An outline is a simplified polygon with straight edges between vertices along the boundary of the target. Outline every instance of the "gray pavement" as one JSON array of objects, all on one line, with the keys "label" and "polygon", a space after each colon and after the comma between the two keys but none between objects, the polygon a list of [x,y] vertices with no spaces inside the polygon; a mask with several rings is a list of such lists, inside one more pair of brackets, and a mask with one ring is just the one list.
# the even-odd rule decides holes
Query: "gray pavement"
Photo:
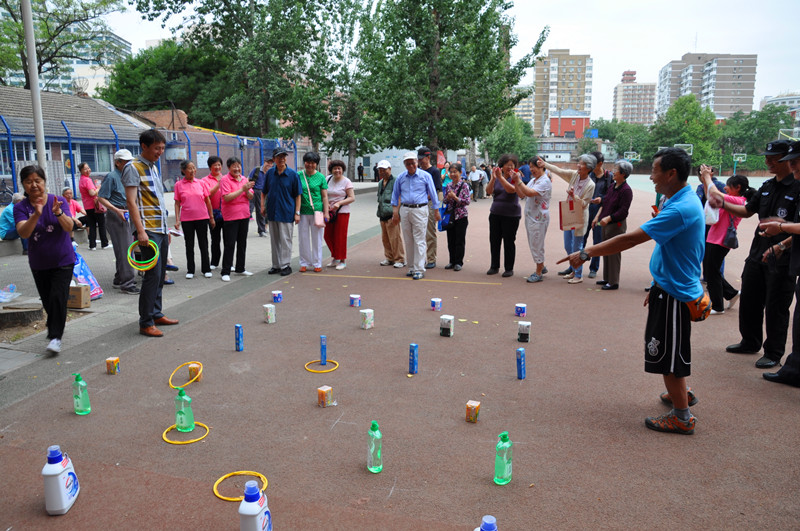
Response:
[{"label": "gray pavement", "polygon": [[[127,349],[132,342],[146,339],[138,334],[138,297],[124,294],[110,286],[116,269],[113,250],[89,251],[86,244],[81,244],[77,250],[85,259],[104,291],[103,297],[92,302],[91,308],[69,311],[86,315],[67,323],[62,353],[59,360],[78,366],[89,366],[99,361],[96,351],[98,346],[109,347],[117,341],[124,341]],[[254,219],[248,234],[247,257],[247,269],[256,275],[252,277],[231,276],[231,283],[221,283],[218,268],[210,280],[198,274],[191,281],[185,278],[186,255],[183,238],[173,237],[171,246],[172,258],[180,270],[169,274],[176,284],[164,287],[163,300],[165,314],[187,321],[207,314],[223,304],[272,282],[278,281],[280,277],[265,275],[271,264],[269,235],[263,238],[258,236]],[[0,381],[7,380],[0,390],[0,406],[6,406],[33,393],[43,385],[23,385],[17,377],[14,384],[9,382],[5,375],[47,357],[44,351],[47,345],[46,330],[12,343],[0,342]],[[348,243],[352,245],[381,233],[375,214],[377,183],[354,183],[357,197],[351,208]],[[15,284],[22,295],[13,302],[39,301],[26,256],[16,254],[0,258],[0,285]],[[293,268],[297,271],[298,244],[295,230],[293,253]],[[174,201],[170,192],[166,201],[170,208]],[[325,246],[323,255],[326,259],[331,256]],[[31,379],[37,380],[43,376],[31,373]],[[174,225],[174,216],[170,216],[170,225]]]}]

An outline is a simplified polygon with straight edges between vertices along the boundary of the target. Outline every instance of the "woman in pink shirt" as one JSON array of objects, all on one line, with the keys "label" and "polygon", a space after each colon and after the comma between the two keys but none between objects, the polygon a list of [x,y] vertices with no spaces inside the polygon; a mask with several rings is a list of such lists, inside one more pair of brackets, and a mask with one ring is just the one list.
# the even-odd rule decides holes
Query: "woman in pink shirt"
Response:
[{"label": "woman in pink shirt", "polygon": [[92,251],[96,250],[96,241],[98,227],[101,240],[102,249],[106,249],[110,247],[105,227],[105,209],[97,200],[97,188],[95,183],[91,178],[91,169],[88,163],[83,162],[78,165],[81,176],[79,182],[79,190],[85,211],[89,230],[89,249]]},{"label": "woman in pink shirt", "polygon": [[231,268],[233,264],[234,247],[236,251],[236,274],[249,276],[253,274],[245,269],[246,247],[246,241],[250,217],[249,203],[253,196],[252,189],[255,183],[243,177],[241,163],[238,158],[230,157],[226,163],[229,171],[220,182],[220,193],[222,197],[222,216],[224,220],[223,235],[224,246],[222,262],[222,273],[221,280],[226,282],[230,281]]},{"label": "woman in pink shirt", "polygon": [[211,251],[210,262],[211,271],[220,265],[221,253],[221,241],[222,231],[224,224],[221,211],[221,205],[222,199],[219,190],[222,177],[221,171],[222,171],[223,162],[221,158],[217,156],[211,156],[206,160],[211,173],[201,180],[208,190],[209,197],[212,207],[212,216],[215,222],[211,229],[211,240],[210,247]]},{"label": "woman in pink shirt", "polygon": [[[734,228],[738,227],[741,218],[720,209],[718,222],[710,227],[708,232],[703,263],[703,272],[712,306],[711,314],[723,314],[725,309],[724,300],[729,301],[728,308],[733,307],[740,293],[726,281],[720,270],[723,262],[730,249],[723,244],[729,225],[733,224]],[[706,197],[713,195],[720,197],[726,202],[734,204],[743,205],[756,191],[750,187],[747,177],[739,175],[734,175],[727,180],[724,192],[717,190],[712,181],[711,170],[708,166],[702,165],[700,176],[706,189]]]},{"label": "woman in pink shirt", "polygon": [[201,256],[201,271],[207,279],[212,276],[210,266],[208,250],[208,235],[209,227],[214,228],[213,211],[206,186],[200,181],[195,179],[196,171],[195,164],[189,160],[185,160],[179,165],[184,178],[176,183],[174,189],[175,211],[176,219],[175,228],[179,230],[183,229],[186,250],[187,264],[187,279],[193,278],[195,270],[194,251],[194,242],[196,234]]},{"label": "woman in pink shirt", "polygon": [[347,168],[342,160],[332,160],[327,167],[331,175],[328,179],[329,219],[324,229],[324,239],[331,253],[333,259],[328,267],[334,267],[338,270],[342,270],[346,267],[347,239],[350,211],[350,204],[355,200],[353,183],[343,175]]}]

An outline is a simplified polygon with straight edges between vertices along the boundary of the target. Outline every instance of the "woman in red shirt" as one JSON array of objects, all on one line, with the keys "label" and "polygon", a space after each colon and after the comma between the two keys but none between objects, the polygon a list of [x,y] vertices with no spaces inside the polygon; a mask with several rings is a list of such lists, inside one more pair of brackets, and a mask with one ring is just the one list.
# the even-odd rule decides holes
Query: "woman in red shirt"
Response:
[{"label": "woman in red shirt", "polygon": [[110,246],[105,228],[105,209],[97,200],[97,187],[95,183],[91,178],[91,169],[88,163],[83,162],[78,165],[81,176],[79,182],[79,190],[86,215],[89,232],[89,249],[92,251],[96,250],[96,241],[98,227],[102,248],[107,250]]}]

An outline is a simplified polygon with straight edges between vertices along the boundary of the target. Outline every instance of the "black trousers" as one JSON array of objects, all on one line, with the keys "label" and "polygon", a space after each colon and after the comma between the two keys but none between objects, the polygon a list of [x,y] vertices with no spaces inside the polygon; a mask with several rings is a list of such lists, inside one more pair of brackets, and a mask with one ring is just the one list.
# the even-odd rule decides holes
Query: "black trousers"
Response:
[{"label": "black trousers", "polygon": [[222,233],[225,222],[220,218],[215,220],[215,227],[211,228],[210,263],[215,267],[219,266],[222,254],[221,249]]},{"label": "black trousers", "polygon": [[98,228],[102,246],[105,247],[108,245],[108,238],[105,225],[105,213],[101,213],[94,209],[86,209],[86,220],[88,225],[89,231],[88,237],[89,241],[89,248],[92,249],[96,247],[96,241]]},{"label": "black trousers", "polygon": [[735,296],[738,292],[735,288],[728,283],[721,272],[721,267],[724,260],[730,249],[720,245],[706,242],[703,264],[703,275],[706,280],[709,296],[711,300],[713,310],[718,311],[724,311],[724,300],[729,300]]},{"label": "black trousers", "polygon": [[[794,291],[795,277],[788,274],[788,266],[779,266],[771,272],[767,264],[747,260],[742,275],[742,285],[739,315],[739,330],[742,337],[742,343],[745,347],[760,350],[763,344],[765,356],[778,362],[784,354],[789,322],[789,309]],[[766,328],[766,340],[763,331],[764,324]]]},{"label": "black trousers", "polygon": [[449,263],[463,266],[463,262],[465,251],[466,234],[468,223],[468,217],[463,217],[453,222],[447,230],[447,242],[449,254]]},{"label": "black trousers", "polygon": [[234,248],[236,252],[236,267],[235,271],[239,273],[245,271],[246,247],[249,222],[249,218],[245,218],[238,220],[227,220],[223,228],[224,249],[222,263],[221,275],[229,275],[233,264]]},{"label": "black trousers", "polygon": [[57,268],[44,270],[32,270],[35,283],[45,311],[47,315],[47,339],[62,339],[67,315],[67,304],[70,282],[72,280],[74,265]]},{"label": "black trousers", "polygon": [[197,236],[201,259],[201,269],[202,273],[211,272],[210,268],[208,244],[208,233],[210,225],[208,219],[203,220],[183,221],[181,224],[184,234],[186,250],[187,266],[187,273],[194,274],[195,272],[194,248],[195,236]]},{"label": "black trousers", "polygon": [[490,232],[489,236],[490,240],[491,264],[491,269],[499,269],[500,263],[500,250],[502,244],[504,252],[504,269],[507,271],[513,271],[515,262],[515,254],[516,250],[515,243],[516,236],[520,221],[520,217],[502,216],[494,214],[489,215]]},{"label": "black trousers", "polygon": [[787,357],[783,365],[778,372],[780,375],[796,385],[800,386],[800,312],[797,311],[798,306],[800,306],[800,281],[795,284],[795,295],[796,303],[792,325],[792,351]]}]

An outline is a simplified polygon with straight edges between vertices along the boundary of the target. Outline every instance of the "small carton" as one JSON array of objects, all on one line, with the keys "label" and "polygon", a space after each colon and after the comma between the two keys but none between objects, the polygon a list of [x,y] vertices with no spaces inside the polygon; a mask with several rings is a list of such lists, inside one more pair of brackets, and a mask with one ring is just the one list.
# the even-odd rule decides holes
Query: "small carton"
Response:
[{"label": "small carton", "polygon": [[273,290],[272,293],[273,303],[279,303],[283,301],[283,297],[282,292],[281,290]]},{"label": "small carton", "polygon": [[447,337],[453,337],[454,333],[454,324],[455,318],[451,315],[442,315],[440,319],[440,336]]},{"label": "small carton", "polygon": [[518,321],[518,342],[530,342],[531,322],[523,321]]},{"label": "small carton", "polygon": [[203,378],[201,365],[198,363],[192,363],[188,366],[190,379],[197,377],[196,382],[200,382]]},{"label": "small carton", "polygon": [[332,405],[336,405],[332,398],[332,388],[326,385],[320,387],[317,389],[318,395],[318,405],[321,407],[327,407]]},{"label": "small carton", "polygon": [[67,308],[78,309],[87,308],[91,306],[90,291],[90,287],[86,284],[79,284],[76,286],[71,286],[69,289],[69,293],[67,303]]},{"label": "small carton", "polygon": [[471,400],[466,403],[466,422],[477,423],[480,409],[480,402]]},{"label": "small carton", "polygon": [[269,324],[272,324],[276,322],[276,309],[275,304],[264,304],[263,307],[264,317],[264,321]]},{"label": "small carton", "polygon": [[110,357],[106,359],[106,367],[108,375],[114,375],[120,373],[119,361],[119,357]]},{"label": "small carton", "polygon": [[431,298],[431,310],[434,311],[441,311],[442,309],[442,299],[440,298]]},{"label": "small carton", "polygon": [[361,322],[361,329],[369,329],[374,328],[374,311],[371,309],[360,310]]},{"label": "small carton", "polygon": [[362,303],[361,295],[357,294],[350,294],[349,298],[350,302],[349,303],[350,307],[361,307]]}]

